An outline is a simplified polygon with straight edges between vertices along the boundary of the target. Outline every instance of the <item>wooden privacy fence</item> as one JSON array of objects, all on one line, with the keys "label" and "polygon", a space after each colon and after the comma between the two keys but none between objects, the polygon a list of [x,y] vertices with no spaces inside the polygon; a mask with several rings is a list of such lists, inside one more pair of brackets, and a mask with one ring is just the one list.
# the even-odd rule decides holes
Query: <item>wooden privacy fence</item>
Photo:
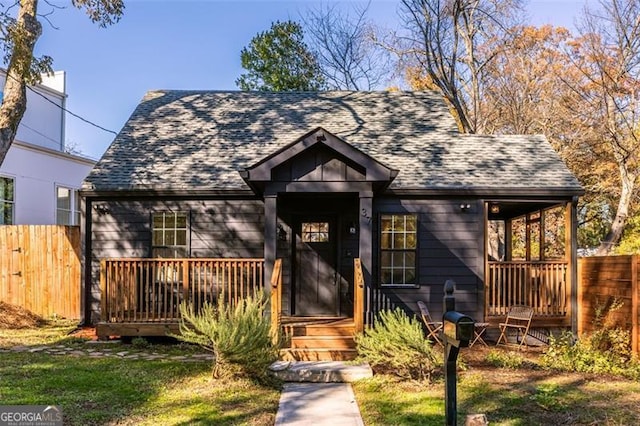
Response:
[{"label": "wooden privacy fence", "polygon": [[639,316],[640,290],[638,280],[640,256],[608,256],[581,258],[578,262],[578,304],[579,308],[578,325],[578,334],[594,331],[597,310],[609,305],[615,300],[622,302],[622,306],[610,314],[609,320],[615,325],[630,331],[632,336],[632,349],[635,354],[640,354],[639,327],[640,320]]},{"label": "wooden privacy fence", "polygon": [[36,314],[45,317],[57,316],[76,320],[81,317],[80,292],[81,286],[80,229],[76,226],[42,225],[0,225],[0,301],[23,307]]},{"label": "wooden privacy fence", "polygon": [[141,259],[105,259],[101,261],[101,321],[110,323],[131,322],[176,322],[180,317],[180,303],[184,301],[192,303],[197,310],[204,302],[215,303],[221,295],[228,301],[235,302],[263,288],[263,275],[264,263],[263,259],[214,259],[196,258],[174,259]]}]

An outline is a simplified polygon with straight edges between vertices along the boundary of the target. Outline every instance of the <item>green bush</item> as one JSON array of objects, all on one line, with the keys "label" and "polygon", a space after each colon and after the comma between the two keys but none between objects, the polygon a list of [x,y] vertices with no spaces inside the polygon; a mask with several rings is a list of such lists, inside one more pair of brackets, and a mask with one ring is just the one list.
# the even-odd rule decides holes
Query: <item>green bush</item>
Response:
[{"label": "green bush", "polygon": [[423,380],[429,380],[441,365],[438,361],[438,357],[434,353],[430,341],[425,338],[421,324],[416,320],[407,316],[401,309],[397,308],[392,311],[388,310],[379,312],[375,327],[369,329],[355,337],[358,353],[358,359],[369,363],[376,372],[391,374],[404,378],[409,378]]},{"label": "green bush", "polygon": [[486,355],[486,361],[490,364],[496,367],[502,368],[515,369],[521,368],[525,363],[524,357],[520,354],[512,351],[506,352],[494,349],[493,349]]},{"label": "green bush", "polygon": [[620,309],[622,302],[615,299],[611,303],[599,304],[596,308],[594,323],[596,331],[584,335],[576,340],[571,332],[565,332],[558,336],[551,336],[548,349],[541,358],[541,365],[546,368],[560,370],[602,374],[605,373],[619,375],[634,379],[640,378],[640,363],[632,358],[631,351],[631,336],[629,331],[617,327],[611,319],[610,313]]},{"label": "green bush", "polygon": [[267,301],[261,291],[252,297],[248,297],[233,305],[224,302],[224,297],[219,297],[217,305],[205,303],[199,311],[195,311],[193,305],[182,303],[180,309],[182,317],[180,323],[180,334],[173,336],[183,341],[200,345],[213,353],[213,375],[217,378],[226,376],[249,377],[262,381],[267,379],[268,366],[277,359],[280,347],[279,339],[272,337],[269,319],[263,315]]}]

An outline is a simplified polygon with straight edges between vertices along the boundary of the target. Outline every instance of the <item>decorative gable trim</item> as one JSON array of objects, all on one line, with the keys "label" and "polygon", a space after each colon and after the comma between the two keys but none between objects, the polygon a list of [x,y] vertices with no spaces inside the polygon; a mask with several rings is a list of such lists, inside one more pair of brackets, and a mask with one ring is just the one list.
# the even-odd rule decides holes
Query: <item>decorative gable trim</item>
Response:
[{"label": "decorative gable trim", "polygon": [[273,178],[273,170],[298,156],[304,152],[321,145],[326,147],[354,163],[365,171],[363,181],[383,183],[386,188],[398,174],[397,170],[391,169],[370,156],[355,148],[340,138],[322,128],[318,127],[295,141],[240,172],[241,177],[255,190],[257,184],[271,182]]}]

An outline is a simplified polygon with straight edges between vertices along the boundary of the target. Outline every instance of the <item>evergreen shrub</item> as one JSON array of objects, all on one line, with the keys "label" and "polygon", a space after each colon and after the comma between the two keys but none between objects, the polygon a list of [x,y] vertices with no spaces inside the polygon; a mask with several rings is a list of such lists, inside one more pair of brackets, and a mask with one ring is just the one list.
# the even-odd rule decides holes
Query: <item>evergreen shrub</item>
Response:
[{"label": "evergreen shrub", "polygon": [[415,318],[411,318],[399,308],[392,310],[385,310],[380,312],[374,327],[355,337],[358,353],[358,359],[369,363],[376,373],[392,374],[401,377],[422,380],[430,380],[434,374],[442,365],[434,352],[430,341],[426,339],[421,325]]},{"label": "evergreen shrub", "polygon": [[253,295],[241,300],[234,305],[225,302],[225,297],[220,296],[216,305],[205,303],[199,310],[195,310],[193,305],[184,303],[180,305],[181,318],[179,334],[174,336],[180,340],[199,345],[213,353],[213,376],[217,378],[228,376],[252,378],[261,381],[268,379],[268,368],[278,357],[280,346],[280,340],[272,336],[270,320],[264,314],[266,299],[261,291]]}]

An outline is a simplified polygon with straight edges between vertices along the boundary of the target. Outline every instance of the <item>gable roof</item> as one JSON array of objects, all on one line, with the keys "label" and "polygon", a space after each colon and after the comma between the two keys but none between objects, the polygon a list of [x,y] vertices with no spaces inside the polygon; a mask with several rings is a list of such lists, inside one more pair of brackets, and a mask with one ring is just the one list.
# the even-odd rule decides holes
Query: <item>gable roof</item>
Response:
[{"label": "gable roof", "polygon": [[481,190],[486,188],[558,190],[581,193],[581,186],[543,136],[495,136],[461,135],[441,96],[433,92],[287,92],[151,91],[145,96],[114,141],[86,179],[82,188],[89,191],[147,190],[168,191],[248,190],[240,172],[293,143],[314,129],[321,127],[365,154],[399,172],[389,188],[395,190]]}]

